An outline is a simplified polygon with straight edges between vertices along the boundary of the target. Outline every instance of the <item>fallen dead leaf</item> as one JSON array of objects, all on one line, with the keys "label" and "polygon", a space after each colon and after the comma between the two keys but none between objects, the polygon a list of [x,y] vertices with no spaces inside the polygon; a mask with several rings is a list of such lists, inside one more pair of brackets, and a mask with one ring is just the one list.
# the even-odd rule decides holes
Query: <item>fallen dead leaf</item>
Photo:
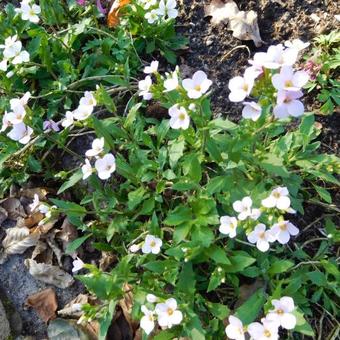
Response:
[{"label": "fallen dead leaf", "polygon": [[35,194],[36,194],[39,196],[39,200],[45,200],[48,193],[47,189],[38,187],[36,188],[24,188],[20,190],[20,195],[29,198],[33,199]]},{"label": "fallen dead leaf", "polygon": [[31,233],[29,228],[24,227],[20,228],[16,227],[10,228],[6,230],[6,236],[2,242],[3,249],[3,253],[5,256],[15,254],[21,254],[25,252],[28,248],[36,245],[39,239],[40,235],[37,233]]},{"label": "fallen dead leaf", "polygon": [[17,227],[22,227],[24,226],[28,228],[32,228],[32,227],[37,225],[44,217],[43,213],[37,212],[35,213],[34,213],[27,218],[19,218],[17,221]]},{"label": "fallen dead leaf", "polygon": [[19,217],[26,217],[26,214],[24,209],[19,199],[11,197],[0,201],[0,206],[7,211],[8,217],[10,219],[15,220]]},{"label": "fallen dead leaf", "polygon": [[65,251],[69,243],[78,238],[78,233],[76,228],[72,225],[68,219],[69,218],[65,218],[61,227],[61,230],[56,233],[56,238],[61,240],[63,244],[63,250]]},{"label": "fallen dead leaf", "polygon": [[231,0],[227,0],[227,2],[223,2],[220,0],[212,0],[210,4],[205,6],[205,16],[212,16],[211,22],[213,25],[217,25],[223,22],[227,24],[229,29],[233,31],[233,36],[238,39],[243,40],[253,40],[257,47],[261,46],[263,42],[261,38],[257,20],[257,13],[253,11],[239,11],[239,10],[235,2]]},{"label": "fallen dead leaf", "polygon": [[120,10],[125,6],[130,3],[130,0],[114,0],[109,11],[107,18],[107,25],[111,28],[117,26],[119,22]]},{"label": "fallen dead leaf", "polygon": [[133,298],[132,288],[129,284],[125,283],[123,288],[125,293],[124,294],[124,298],[119,301],[119,305],[121,308],[125,318],[129,325],[132,332],[135,333],[139,325],[139,322],[134,321],[131,316],[134,299]]},{"label": "fallen dead leaf", "polygon": [[0,205],[0,227],[2,223],[8,218],[8,214],[6,210],[2,207]]},{"label": "fallen dead leaf", "polygon": [[51,340],[93,340],[98,339],[98,336],[94,337],[90,334],[86,328],[82,326],[77,324],[76,321],[58,318],[52,321],[49,325],[47,330],[48,334],[48,339]]},{"label": "fallen dead leaf", "polygon": [[77,297],[65,305],[64,308],[58,311],[58,315],[62,316],[63,317],[67,317],[80,318],[83,314],[84,313],[80,308],[81,305],[89,303],[90,300],[89,295],[81,294],[80,293]]},{"label": "fallen dead leaf", "polygon": [[53,258],[53,253],[52,249],[48,247],[46,243],[39,240],[32,253],[31,259],[35,260],[38,263],[52,264]]},{"label": "fallen dead leaf", "polygon": [[66,288],[70,286],[75,282],[72,276],[63,270],[58,267],[49,264],[39,263],[32,259],[26,259],[24,263],[29,270],[30,274],[37,279],[46,283],[51,284],[57,287],[62,288]]},{"label": "fallen dead leaf", "polygon": [[46,239],[46,243],[47,242],[50,248],[51,248],[57,259],[58,264],[61,268],[63,265],[62,266],[62,261],[61,259],[63,255],[62,251],[59,248],[56,242],[54,241],[53,237],[50,233]]},{"label": "fallen dead leaf", "polygon": [[116,259],[116,256],[114,255],[110,252],[102,251],[102,255],[101,258],[99,262],[99,266],[100,270],[105,271],[107,270]]},{"label": "fallen dead leaf", "polygon": [[58,307],[57,302],[56,296],[55,292],[53,288],[49,288],[37,293],[29,296],[26,301],[26,305],[35,309],[39,315],[42,320],[47,323],[49,321],[56,318],[56,311]]}]

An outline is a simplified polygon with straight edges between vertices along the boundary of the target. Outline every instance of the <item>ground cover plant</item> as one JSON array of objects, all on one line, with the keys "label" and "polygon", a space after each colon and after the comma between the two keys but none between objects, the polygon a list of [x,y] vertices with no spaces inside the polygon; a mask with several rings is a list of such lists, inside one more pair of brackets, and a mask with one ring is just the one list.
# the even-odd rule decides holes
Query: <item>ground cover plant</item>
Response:
[{"label": "ground cover plant", "polygon": [[[57,307],[50,290],[27,301],[49,325],[49,335],[66,331],[63,321],[76,318],[97,339],[115,339],[114,327],[120,311],[128,324],[129,338],[171,339],[185,337],[192,339],[245,339],[248,335],[253,339],[301,338],[327,335],[330,340],[338,336],[339,286],[336,215],[339,211],[331,195],[338,186],[339,160],[336,155],[323,152],[318,139],[322,129],[311,112],[306,112],[303,102],[305,93],[320,81],[333,104],[326,107],[330,113],[338,101],[335,73],[338,57],[334,49],[337,33],[316,41],[335,57],[318,53],[318,65],[327,58],[331,65],[323,65],[315,79],[315,67],[302,59],[309,42],[294,40],[271,45],[250,57],[248,68],[227,80],[226,95],[233,104],[242,103],[241,120],[235,123],[223,117],[216,117],[211,108],[210,95],[214,85],[208,73],[198,69],[185,76],[176,62],[176,51],[185,48],[187,41],[174,30],[179,5],[174,0],[96,1],[24,1],[17,6],[8,4],[0,17],[0,80],[2,124],[0,138],[0,154],[1,221],[11,218],[17,220],[16,226],[7,229],[2,242],[1,262],[29,250],[25,265],[31,275],[51,286],[67,289],[77,279],[85,285],[87,294],[78,297],[56,315]],[[327,208],[320,237],[308,239],[300,238],[314,223],[302,228],[296,216],[303,216],[306,201]],[[328,330],[314,330],[309,321],[314,317],[315,305],[331,320]],[[312,253],[307,246],[315,241],[321,241],[318,249]],[[64,257],[73,258],[73,268],[65,268]],[[39,302],[47,296],[50,304],[42,309]],[[81,152],[74,149],[74,143],[81,143]]]}]

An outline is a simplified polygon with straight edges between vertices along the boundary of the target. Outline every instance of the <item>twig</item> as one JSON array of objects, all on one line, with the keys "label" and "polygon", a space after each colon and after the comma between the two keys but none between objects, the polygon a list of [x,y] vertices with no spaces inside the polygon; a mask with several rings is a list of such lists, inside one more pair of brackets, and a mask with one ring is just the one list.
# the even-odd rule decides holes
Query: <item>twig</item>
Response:
[{"label": "twig", "polygon": [[232,49],[225,54],[224,54],[220,60],[221,62],[225,60],[228,56],[234,52],[235,50],[245,48],[248,52],[248,57],[252,56],[251,55],[251,53],[248,47],[249,46],[244,45],[241,45],[237,46]]}]

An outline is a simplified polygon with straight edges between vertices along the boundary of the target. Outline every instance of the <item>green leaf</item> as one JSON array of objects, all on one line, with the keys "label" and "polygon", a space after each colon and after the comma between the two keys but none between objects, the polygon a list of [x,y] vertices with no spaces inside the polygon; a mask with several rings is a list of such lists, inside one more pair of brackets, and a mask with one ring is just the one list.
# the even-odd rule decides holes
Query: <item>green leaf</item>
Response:
[{"label": "green leaf", "polygon": [[244,303],[239,307],[237,309],[235,313],[236,317],[238,317],[243,323],[244,324],[249,324],[255,320],[258,316],[266,300],[266,296],[264,291],[263,289],[259,289]]},{"label": "green leaf", "polygon": [[233,255],[228,257],[232,265],[228,265],[224,266],[225,271],[228,273],[235,273],[239,272],[243,270],[247,267],[253,264],[256,260],[255,258],[251,257],[244,252],[242,252],[242,254]]},{"label": "green leaf", "polygon": [[209,122],[208,126],[212,128],[219,128],[227,131],[234,130],[239,127],[238,126],[238,125],[234,123],[227,119],[218,118]]},{"label": "green leaf", "polygon": [[287,260],[275,260],[275,261],[270,267],[268,271],[269,275],[273,275],[285,272],[287,271],[294,266],[294,262]]},{"label": "green leaf", "polygon": [[90,234],[88,234],[76,239],[68,244],[66,249],[66,253],[69,254],[71,254],[75,252],[86,240],[92,236],[91,232]]},{"label": "green leaf", "polygon": [[223,320],[229,315],[230,311],[230,309],[225,305],[218,303],[213,303],[209,301],[207,301],[206,304],[209,309],[210,312],[217,318],[221,320]]},{"label": "green leaf", "polygon": [[190,208],[183,206],[178,206],[171,212],[170,212],[164,222],[166,225],[175,226],[182,224],[184,222],[188,222],[192,220],[192,212]]},{"label": "green leaf", "polygon": [[194,229],[192,233],[192,241],[203,247],[209,247],[212,242],[213,242],[214,238],[214,234],[212,230],[207,226],[200,226],[194,225]]},{"label": "green leaf", "polygon": [[189,233],[192,227],[192,223],[191,222],[187,222],[180,225],[177,225],[174,232],[173,237],[174,242],[177,244],[179,243],[185,239]]},{"label": "green leaf", "polygon": [[83,176],[82,171],[83,170],[79,169],[65,182],[62,185],[59,189],[57,193],[58,195],[62,193],[66,190],[72,187],[81,180]]},{"label": "green leaf", "polygon": [[114,149],[115,147],[115,143],[108,129],[104,124],[102,120],[98,120],[97,118],[93,116],[93,118],[92,116],[94,128],[98,137],[104,137],[105,142],[109,144],[110,148]]},{"label": "green leaf", "polygon": [[296,310],[292,313],[296,316],[297,320],[297,323],[294,329],[294,331],[300,333],[314,338],[315,335],[313,329],[305,319],[302,312],[300,310]]},{"label": "green leaf", "polygon": [[228,258],[224,249],[221,248],[216,245],[212,245],[206,252],[207,252],[208,256],[212,259],[218,264],[223,264],[230,265],[231,263]]},{"label": "green leaf", "polygon": [[194,295],[194,294],[196,290],[195,286],[196,284],[196,278],[195,274],[193,270],[193,267],[191,262],[187,262],[183,265],[182,270],[179,275],[179,279],[176,286],[176,290],[181,293],[184,293],[190,295]]},{"label": "green leaf", "polygon": [[314,184],[313,185],[313,186],[321,198],[326,202],[331,204],[332,203],[332,199],[331,195],[326,189]]},{"label": "green leaf", "polygon": [[140,204],[144,199],[144,195],[146,192],[146,190],[142,187],[141,187],[137,189],[137,190],[129,192],[128,197],[128,208],[130,211],[132,210]]},{"label": "green leaf", "polygon": [[268,173],[273,175],[282,177],[287,179],[290,175],[288,171],[284,165],[282,159],[273,154],[266,154],[266,159],[261,162],[260,163],[261,167],[267,171]]},{"label": "green leaf", "polygon": [[171,168],[174,168],[176,165],[178,161],[183,155],[185,147],[185,140],[183,139],[181,140],[175,140],[170,144],[169,151],[169,159]]},{"label": "green leaf", "polygon": [[72,202],[65,201],[57,199],[50,199],[58,208],[64,212],[69,215],[78,216],[82,216],[86,214],[86,210],[84,207]]}]

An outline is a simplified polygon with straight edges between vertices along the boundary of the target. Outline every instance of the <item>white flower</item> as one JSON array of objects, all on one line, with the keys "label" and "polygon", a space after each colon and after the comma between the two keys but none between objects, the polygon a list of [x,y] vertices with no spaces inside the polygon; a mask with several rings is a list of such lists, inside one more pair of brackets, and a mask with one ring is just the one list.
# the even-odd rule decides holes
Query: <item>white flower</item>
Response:
[{"label": "white flower", "polygon": [[159,8],[156,10],[159,16],[167,16],[170,18],[176,18],[178,15],[178,11],[176,8],[176,0],[161,0],[159,4]]},{"label": "white flower", "polygon": [[309,47],[310,43],[308,42],[305,43],[299,39],[293,39],[295,40],[285,42],[285,46],[289,48],[293,48],[299,51],[300,51],[308,47]]},{"label": "white flower", "polygon": [[251,198],[247,196],[248,197],[245,197],[241,200],[235,201],[233,204],[233,209],[237,212],[239,213],[238,218],[238,219],[242,221],[244,220],[251,215],[251,210],[252,202]]},{"label": "white flower", "polygon": [[277,340],[279,339],[278,330],[278,324],[265,319],[261,319],[262,323],[256,322],[249,324],[247,328],[248,332],[253,340]]},{"label": "white flower", "polygon": [[300,90],[295,92],[291,91],[279,90],[277,94],[277,104],[273,110],[274,116],[279,119],[283,119],[290,116],[297,117],[303,115],[304,111],[304,106],[302,102],[297,99],[303,96],[303,94]]},{"label": "white flower", "polygon": [[10,105],[12,110],[15,111],[19,106],[20,108],[26,106],[31,96],[31,94],[30,92],[26,92],[21,98],[14,98],[10,100]]},{"label": "white flower", "polygon": [[177,70],[176,70],[171,73],[169,78],[167,78],[164,82],[164,88],[165,88],[164,92],[169,92],[175,90],[179,87],[178,73]]},{"label": "white flower", "polygon": [[82,269],[84,268],[84,264],[85,264],[78,256],[73,262],[73,266],[72,271],[73,273],[77,272]]},{"label": "white flower", "polygon": [[264,207],[269,208],[273,208],[275,207],[281,210],[285,210],[289,209],[290,205],[290,198],[288,197],[289,193],[287,187],[278,187],[272,191],[270,195],[270,196],[265,199],[261,202]]},{"label": "white flower", "polygon": [[10,71],[6,73],[6,77],[9,78],[10,78],[15,74],[14,71]]},{"label": "white flower", "polygon": [[249,217],[254,220],[256,220],[261,216],[261,212],[260,209],[254,208],[255,209],[251,209],[251,212]]},{"label": "white flower", "polygon": [[129,249],[130,252],[135,253],[141,249],[140,245],[136,244],[134,244],[130,246]]},{"label": "white flower", "polygon": [[266,230],[266,226],[263,224],[257,224],[254,229],[247,237],[248,241],[251,243],[256,244],[257,247],[260,251],[265,252],[269,249],[269,242],[273,242],[275,241],[275,237],[270,230]]},{"label": "white flower", "polygon": [[93,172],[92,166],[91,165],[88,159],[85,159],[85,163],[86,164],[82,165],[81,169],[83,174],[83,180],[84,180],[90,176]]},{"label": "white flower", "polygon": [[16,106],[14,111],[12,112],[7,113],[6,117],[9,122],[14,125],[17,124],[22,123],[26,114],[25,108],[22,106]]},{"label": "white flower", "polygon": [[0,132],[2,132],[6,130],[6,129],[12,125],[9,121],[8,118],[8,114],[5,110],[5,112],[2,119],[2,126]]},{"label": "white flower", "polygon": [[206,74],[202,71],[198,71],[196,72],[195,72],[192,78],[193,79],[189,78],[183,80],[182,84],[183,88],[187,91],[188,98],[195,99],[199,98],[208,91],[211,85],[212,85],[212,81],[208,79]]},{"label": "white flower", "polygon": [[33,202],[29,205],[31,213],[32,212],[33,212],[37,209],[40,204],[39,196],[38,194],[34,194]]},{"label": "white flower", "polygon": [[158,254],[160,251],[161,246],[162,248],[162,240],[152,235],[147,235],[145,239],[144,243],[142,247],[142,252],[145,254],[153,253],[154,254]]},{"label": "white flower", "polygon": [[59,124],[51,119],[47,120],[46,119],[43,123],[43,129],[45,132],[52,131],[58,132],[60,131]]},{"label": "white flower", "polygon": [[150,91],[152,84],[152,80],[150,76],[145,76],[147,77],[143,80],[139,81],[138,85],[139,89],[139,96],[143,96],[144,101],[145,100],[149,100],[152,99],[153,96],[151,92]]},{"label": "white flower", "polygon": [[90,117],[93,111],[93,106],[91,105],[79,105],[77,109],[73,111],[73,118],[77,120],[85,120],[89,117]]},{"label": "white flower", "polygon": [[73,112],[69,111],[67,111],[65,115],[65,117],[62,121],[62,126],[66,128],[74,124],[74,119]]},{"label": "white flower", "polygon": [[104,139],[103,137],[101,138],[97,138],[93,140],[92,145],[92,149],[90,149],[84,154],[88,157],[96,156],[98,155],[104,151]]},{"label": "white flower", "polygon": [[278,242],[282,244],[285,244],[289,242],[290,238],[290,235],[295,236],[299,233],[299,229],[289,221],[282,221],[273,225],[271,229],[272,233],[275,237]]},{"label": "white flower", "polygon": [[50,207],[46,204],[42,204],[44,203],[40,204],[39,203],[38,209],[40,213],[45,215],[49,213],[50,209]]},{"label": "white flower", "polygon": [[280,45],[273,45],[269,47],[267,51],[266,56],[263,60],[263,66],[270,69],[277,69],[285,65],[293,65],[297,60],[298,55],[298,51],[296,49],[290,48],[285,49],[283,45],[279,44]]},{"label": "white flower", "polygon": [[92,106],[96,106],[97,103],[95,98],[92,92],[90,91],[85,91],[84,96],[80,99],[79,104],[82,105],[87,106],[85,105]]},{"label": "white flower", "polygon": [[10,138],[15,141],[19,141],[22,144],[27,144],[30,140],[31,136],[33,132],[33,129],[23,123],[19,123],[19,124],[14,125],[12,129],[7,135]]},{"label": "white flower", "polygon": [[156,23],[154,22],[158,21],[159,17],[157,10],[154,9],[146,13],[144,17],[145,17],[146,20],[147,18],[148,23],[151,24]]},{"label": "white flower", "polygon": [[22,1],[21,3],[21,7],[14,10],[18,13],[22,15],[21,16],[22,20],[28,20],[33,23],[37,23],[39,22],[39,18],[38,14],[42,13],[41,12],[41,7],[35,4],[34,4],[31,6],[28,1]]},{"label": "white flower", "polygon": [[159,61],[152,61],[150,65],[151,66],[146,66],[144,69],[144,73],[148,74],[157,73],[159,64]]},{"label": "white flower", "polygon": [[220,225],[219,230],[222,234],[226,234],[227,235],[231,238],[233,238],[236,236],[237,220],[235,217],[226,216],[222,216],[221,218],[220,216]]},{"label": "white flower", "polygon": [[238,340],[244,340],[245,338],[245,333],[243,325],[241,320],[236,317],[232,315],[230,315],[228,319],[229,321],[229,323],[225,330],[226,334],[229,339]]},{"label": "white flower", "polygon": [[6,72],[8,68],[8,61],[7,59],[3,59],[0,63],[0,70]]},{"label": "white flower", "polygon": [[22,42],[17,40],[17,35],[15,35],[13,36],[7,37],[5,40],[5,44],[0,46],[1,49],[4,49],[3,54],[4,58],[6,59],[10,59],[17,55],[21,51],[22,47]]},{"label": "white flower", "polygon": [[171,118],[170,119],[170,127],[174,129],[181,129],[186,130],[189,126],[190,122],[190,118],[185,108],[184,107],[180,107],[176,104],[171,107],[170,107],[168,111]]},{"label": "white flower", "polygon": [[277,299],[272,300],[272,304],[274,307],[274,309],[269,311],[269,312],[266,317],[269,320],[276,322],[284,328],[289,330],[294,328],[296,324],[296,317],[292,314],[295,308],[294,301],[291,297],[284,296],[279,300],[275,300]]},{"label": "white flower", "polygon": [[242,117],[246,119],[251,119],[256,122],[261,115],[262,109],[260,105],[258,103],[254,102],[243,102],[244,106],[245,105],[242,111]]},{"label": "white flower", "polygon": [[188,108],[190,109],[188,110],[195,111],[196,109],[196,105],[197,104],[191,103]]},{"label": "white flower", "polygon": [[147,10],[151,7],[155,5],[156,5],[157,1],[158,0],[140,0],[138,1],[141,6],[146,10]]},{"label": "white flower", "polygon": [[152,303],[154,303],[158,301],[159,300],[158,297],[153,294],[147,294],[146,298],[147,302]]},{"label": "white flower", "polygon": [[170,298],[165,301],[165,303],[160,303],[156,305],[155,310],[158,316],[158,322],[161,327],[166,327],[170,328],[174,325],[176,325],[180,324],[183,318],[182,312],[178,310],[177,309],[177,302],[174,298]]},{"label": "white flower", "polygon": [[140,326],[144,331],[148,336],[151,333],[155,326],[155,322],[154,311],[149,310],[144,304],[143,306],[142,304],[141,309],[144,314],[144,315],[141,319],[140,324]]},{"label": "white flower", "polygon": [[110,154],[107,154],[102,158],[97,159],[95,163],[95,167],[98,173],[98,177],[103,180],[108,179],[115,170],[116,169],[116,165],[115,158],[113,154],[109,153]]},{"label": "white flower", "polygon": [[309,77],[308,73],[305,71],[300,71],[294,72],[294,71],[292,67],[287,65],[282,67],[279,73],[272,76],[272,83],[274,87],[278,90],[295,91],[295,92],[300,90],[303,86],[307,84]]},{"label": "white flower", "polygon": [[28,62],[30,57],[29,53],[26,51],[20,51],[22,52],[18,52],[13,59],[12,62],[13,65],[21,64],[25,62]]},{"label": "white flower", "polygon": [[246,70],[244,74],[244,77],[239,76],[233,77],[235,78],[230,79],[228,86],[228,87],[231,92],[229,95],[229,100],[233,102],[240,102],[244,100],[251,92],[254,85],[254,73],[249,71],[250,70]]}]

